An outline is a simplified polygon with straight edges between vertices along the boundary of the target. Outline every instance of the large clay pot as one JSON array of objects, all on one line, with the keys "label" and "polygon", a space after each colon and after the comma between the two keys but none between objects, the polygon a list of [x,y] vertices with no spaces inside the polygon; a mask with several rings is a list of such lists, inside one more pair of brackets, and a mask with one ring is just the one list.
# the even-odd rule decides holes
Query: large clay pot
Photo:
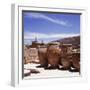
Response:
[{"label": "large clay pot", "polygon": [[68,54],[67,51],[68,53],[68,47],[66,45],[62,45],[61,48],[61,65],[62,65],[61,69],[64,70],[69,70],[71,67],[71,58]]},{"label": "large clay pot", "polygon": [[71,58],[68,56],[64,56],[66,57],[62,57],[61,60],[61,65],[62,65],[61,69],[64,70],[69,70],[71,67]]},{"label": "large clay pot", "polygon": [[47,48],[44,46],[40,46],[38,49],[38,53],[40,65],[40,66],[37,67],[46,67],[48,65],[47,58]]},{"label": "large clay pot", "polygon": [[78,71],[80,71],[80,53],[73,53],[72,56],[72,63],[74,68]]},{"label": "large clay pot", "polygon": [[61,50],[61,56],[62,58],[67,56],[68,48],[66,45],[62,45],[60,46]]},{"label": "large clay pot", "polygon": [[[62,70],[69,70],[75,72],[76,71],[80,72],[80,53],[74,53],[70,55],[68,55],[64,57],[61,59],[62,68],[61,68]],[[73,67],[71,68],[71,67]],[[72,69],[72,68],[74,68]]]},{"label": "large clay pot", "polygon": [[48,63],[52,68],[57,67],[58,67],[60,63],[60,58],[61,48],[60,50],[59,45],[53,45],[53,44],[49,46],[48,45],[47,52]]}]

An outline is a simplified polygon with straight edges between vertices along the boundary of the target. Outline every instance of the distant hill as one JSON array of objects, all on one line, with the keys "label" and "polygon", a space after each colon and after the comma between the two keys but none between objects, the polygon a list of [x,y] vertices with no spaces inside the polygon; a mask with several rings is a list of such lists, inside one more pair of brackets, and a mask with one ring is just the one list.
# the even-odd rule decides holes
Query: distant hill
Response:
[{"label": "distant hill", "polygon": [[60,42],[66,44],[79,45],[80,43],[80,36],[73,36],[75,37],[70,37],[57,40],[51,42]]}]

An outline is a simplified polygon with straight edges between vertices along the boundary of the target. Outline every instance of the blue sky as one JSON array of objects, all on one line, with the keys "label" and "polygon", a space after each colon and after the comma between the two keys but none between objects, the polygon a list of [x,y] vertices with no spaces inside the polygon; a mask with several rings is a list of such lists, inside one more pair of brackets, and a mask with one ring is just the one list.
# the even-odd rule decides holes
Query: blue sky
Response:
[{"label": "blue sky", "polygon": [[62,38],[76,36],[80,34],[80,16],[79,14],[75,14],[61,13],[56,13],[40,12],[25,12],[23,13],[24,27],[24,38],[26,41],[27,42],[31,40],[31,41],[34,40],[35,37],[37,37],[39,41],[44,40],[46,42],[53,41],[51,40],[56,40]]}]

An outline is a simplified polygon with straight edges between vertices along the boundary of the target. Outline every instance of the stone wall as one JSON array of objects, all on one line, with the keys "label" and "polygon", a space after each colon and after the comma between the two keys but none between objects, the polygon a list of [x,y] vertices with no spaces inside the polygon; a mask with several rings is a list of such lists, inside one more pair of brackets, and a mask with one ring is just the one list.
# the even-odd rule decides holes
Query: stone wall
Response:
[{"label": "stone wall", "polygon": [[31,62],[36,63],[38,63],[39,62],[38,57],[38,52],[36,48],[32,48],[26,49],[26,46],[24,49],[24,61],[25,65],[27,63],[33,63]]}]

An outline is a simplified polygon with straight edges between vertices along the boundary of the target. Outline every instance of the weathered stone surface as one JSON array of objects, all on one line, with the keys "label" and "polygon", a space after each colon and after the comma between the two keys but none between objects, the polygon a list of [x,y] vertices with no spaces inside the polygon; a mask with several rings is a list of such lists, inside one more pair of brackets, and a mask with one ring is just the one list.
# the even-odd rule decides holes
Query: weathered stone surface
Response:
[{"label": "weathered stone surface", "polygon": [[24,77],[29,76],[31,75],[31,71],[26,69],[24,69]]},{"label": "weathered stone surface", "polygon": [[39,63],[38,56],[38,52],[36,48],[32,48],[26,49],[25,47],[24,52],[24,62],[25,64],[30,63]]}]

